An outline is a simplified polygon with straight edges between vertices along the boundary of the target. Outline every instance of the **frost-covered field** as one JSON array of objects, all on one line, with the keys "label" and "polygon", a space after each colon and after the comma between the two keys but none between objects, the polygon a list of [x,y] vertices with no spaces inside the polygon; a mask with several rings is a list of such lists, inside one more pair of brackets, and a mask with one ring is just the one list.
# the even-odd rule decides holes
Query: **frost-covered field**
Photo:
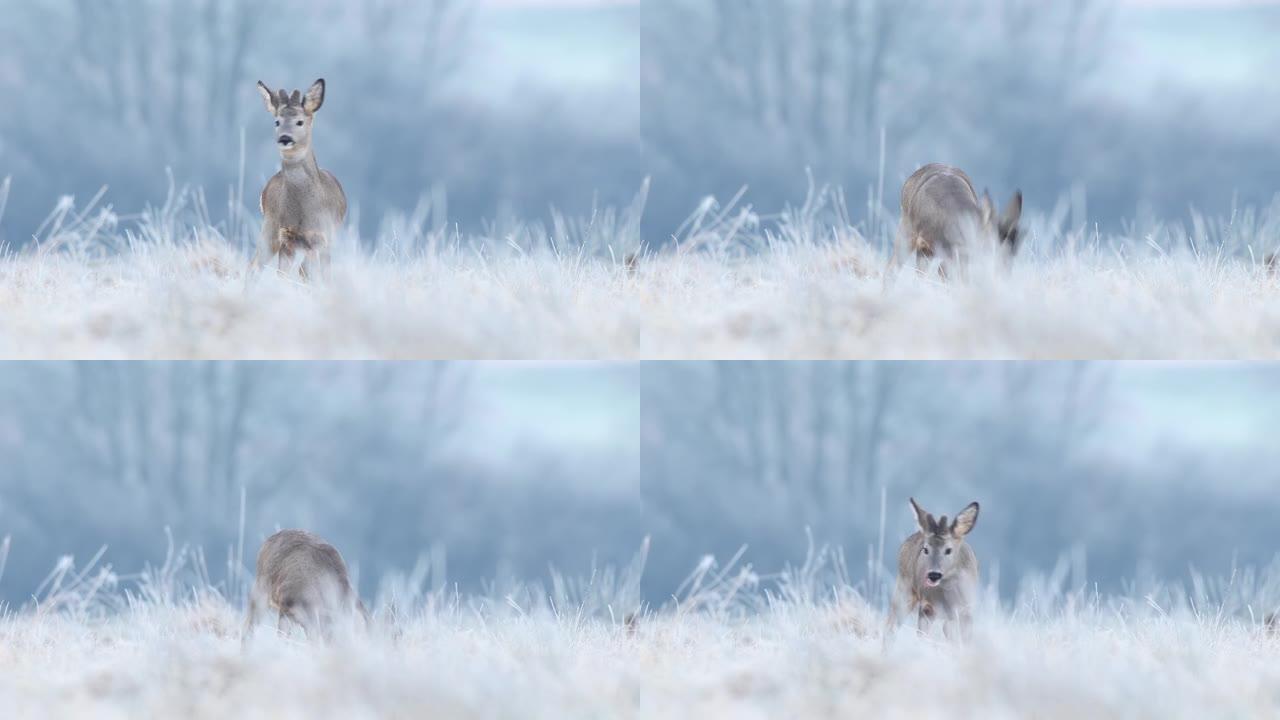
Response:
[{"label": "frost-covered field", "polygon": [[109,213],[60,208],[35,244],[0,259],[0,358],[440,358],[453,359],[1004,358],[1269,359],[1280,357],[1280,275],[1264,261],[1280,244],[1280,210],[1225,219],[1134,228],[1122,238],[1068,230],[1063,218],[1031,218],[1026,249],[1011,268],[979,267],[967,279],[942,282],[909,269],[887,272],[890,223],[857,226],[828,197],[774,219],[706,206],[668,243],[641,242],[637,208],[543,225],[508,222],[477,236],[435,225],[427,212],[385,223],[376,240],[348,240],[338,252],[328,281],[305,284],[268,273],[249,283],[245,278],[253,221],[215,225],[182,196],[158,211],[125,222]]},{"label": "frost-covered field", "polygon": [[645,612],[634,629],[610,613],[609,593],[588,582],[541,591],[527,586],[470,598],[441,588],[402,604],[398,623],[381,610],[371,634],[343,634],[327,645],[261,631],[243,650],[239,638],[240,614],[214,588],[123,591],[81,588],[79,602],[47,600],[43,610],[30,608],[0,618],[0,704],[8,717],[262,717],[602,718],[1095,717],[1153,718],[1266,717],[1280,713],[1280,640],[1243,600],[1261,588],[1250,574],[1219,585],[1197,581],[1186,594],[1165,588],[1115,598],[1062,590],[1051,581],[1028,582],[1015,600],[979,615],[973,639],[964,646],[901,631],[885,643],[881,614],[851,589],[810,581],[806,589],[785,582],[767,588],[744,572],[722,575],[663,608]]},{"label": "frost-covered field", "polygon": [[15,718],[255,717],[268,718],[598,718],[1099,717],[1136,718],[1269,717],[1280,713],[1280,641],[1242,623],[1151,613],[1131,618],[1091,615],[1032,621],[1005,620],[980,628],[972,644],[963,647],[902,635],[886,651],[877,636],[863,636],[831,610],[785,606],[749,622],[667,615],[652,618],[633,636],[604,622],[547,616],[486,618],[468,613],[430,614],[408,622],[398,640],[381,637],[318,646],[264,635],[241,652],[236,613],[223,603],[210,602],[186,607],[139,607],[115,618],[93,621],[23,615],[0,621],[0,700]]}]

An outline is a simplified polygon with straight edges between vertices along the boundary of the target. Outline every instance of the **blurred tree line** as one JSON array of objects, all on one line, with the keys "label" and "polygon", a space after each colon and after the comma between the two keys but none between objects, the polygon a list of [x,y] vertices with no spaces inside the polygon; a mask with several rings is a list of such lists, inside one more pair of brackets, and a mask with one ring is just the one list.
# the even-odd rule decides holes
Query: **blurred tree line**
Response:
[{"label": "blurred tree line", "polygon": [[816,541],[846,548],[854,578],[893,578],[898,544],[915,529],[906,501],[912,495],[935,514],[952,515],[973,499],[983,504],[978,528],[970,538],[988,570],[999,567],[1006,592],[1028,571],[1045,571],[1077,547],[1087,551],[1089,578],[1111,588],[1143,571],[1165,578],[1183,578],[1189,566],[1226,576],[1232,562],[1266,564],[1277,550],[1265,537],[1278,502],[1259,486],[1234,481],[1277,459],[1272,448],[1199,450],[1168,446],[1157,456],[1129,446],[1122,431],[1127,410],[1115,395],[1113,374],[1105,364],[961,363],[684,363],[653,368],[644,378],[642,432],[642,496],[653,541],[648,578],[654,588],[674,587],[688,570],[691,556],[710,554],[725,560],[743,544],[750,545],[745,558],[767,573],[804,558],[807,527]]},{"label": "blurred tree line", "polygon": [[[4,4],[0,38],[0,93],[14,100],[0,117],[0,177],[13,176],[14,185],[4,224],[8,243],[23,244],[63,194],[86,199],[108,184],[107,201],[124,214],[164,202],[169,168],[178,183],[202,186],[217,220],[225,198],[237,199],[256,219],[258,188],[278,166],[269,118],[253,86],[260,79],[273,87],[303,87],[321,75],[329,81],[329,100],[319,116],[316,155],[344,181],[365,234],[374,234],[387,213],[409,211],[426,198],[448,197],[435,209],[473,230],[482,220],[508,216],[542,217],[552,204],[570,213],[586,214],[595,202],[623,205],[637,193],[642,178],[633,124],[629,118],[584,118],[564,110],[580,103],[571,91],[560,95],[533,84],[495,108],[467,87],[490,60],[477,28],[478,4],[473,0],[278,0],[55,0]],[[238,187],[243,159],[246,187]]]},{"label": "blurred tree line", "polygon": [[713,195],[724,201],[748,185],[746,200],[767,213],[804,199],[807,169],[819,183],[843,186],[856,206],[867,193],[867,212],[855,212],[855,219],[897,213],[900,183],[919,166],[935,160],[959,165],[1002,197],[1021,187],[1034,207],[1047,213],[1066,202],[1075,226],[1121,230],[1121,221],[1141,215],[1183,220],[1191,207],[1226,216],[1237,202],[1265,206],[1280,188],[1269,175],[1280,153],[1264,135],[1246,131],[1201,98],[1170,89],[1158,106],[1133,108],[1116,101],[1114,76],[1124,74],[1129,28],[1112,0],[671,0],[644,4],[642,80],[645,161],[654,178],[650,232],[669,235],[670,221],[702,196]]},{"label": "blurred tree line", "polygon": [[[251,574],[258,544],[277,528],[303,527],[327,536],[359,570],[366,593],[388,572],[408,570],[433,547],[446,550],[451,580],[471,589],[496,576],[542,577],[550,564],[570,573],[586,572],[597,549],[602,561],[627,562],[642,538],[634,490],[638,468],[617,459],[565,454],[524,436],[508,454],[477,460],[471,447],[487,435],[487,415],[500,411],[478,397],[476,382],[466,364],[47,363],[16,367],[0,376],[0,537],[11,536],[13,551],[0,582],[0,598],[23,601],[63,553],[84,561],[105,543],[108,561],[124,573],[164,559],[166,527],[177,542],[203,548],[211,566],[219,566],[239,541],[243,491],[245,566]],[[604,471],[613,475],[609,484],[595,482]],[[592,493],[571,490],[600,484]]]},{"label": "blurred tree line", "polygon": [[[506,414],[502,385],[467,364],[50,363],[13,366],[0,375],[0,533],[13,538],[0,592],[10,603],[24,601],[64,553],[82,562],[106,543],[106,559],[123,573],[163,560],[167,527],[177,542],[203,547],[213,575],[238,544],[244,492],[244,564],[250,570],[257,544],[278,527],[311,528],[331,539],[357,568],[366,594],[389,572],[411,569],[422,555],[438,548],[447,559],[446,579],[467,591],[494,579],[544,579],[552,566],[573,578],[629,562],[645,537],[653,538],[642,588],[653,603],[668,599],[704,554],[725,560],[746,544],[745,560],[767,574],[804,558],[808,528],[816,542],[844,547],[854,580],[891,578],[897,544],[913,529],[905,498],[914,496],[933,512],[951,514],[975,498],[984,508],[972,540],[988,571],[998,567],[1007,591],[1026,571],[1050,569],[1065,554],[1083,548],[1090,579],[1110,589],[1139,572],[1180,579],[1191,565],[1211,575],[1229,575],[1233,563],[1263,565],[1276,553],[1271,529],[1278,504],[1268,478],[1280,457],[1274,445],[1234,442],[1230,433],[1202,442],[1140,443],[1141,420],[1120,385],[1142,374],[1097,364],[977,363],[764,363],[655,363],[631,370],[621,384],[637,393],[636,417],[604,451],[544,439],[537,410],[513,428],[497,421]],[[1261,367],[1250,373],[1259,398],[1280,382],[1280,374]],[[1187,370],[1188,377],[1210,385],[1213,378]]]},{"label": "blurred tree line", "polygon": [[[1115,0],[669,0],[626,9],[641,51],[634,72],[621,72],[609,97],[584,98],[575,88],[529,82],[502,104],[480,99],[491,57],[476,0],[284,0],[268,5],[248,0],[55,0],[6,3],[0,33],[0,87],[11,109],[0,116],[0,176],[14,177],[1,237],[22,245],[63,194],[85,199],[109,184],[107,201],[126,214],[163,201],[171,167],[177,182],[203,186],[214,210],[229,196],[256,217],[256,188],[276,167],[269,126],[252,84],[302,86],[321,74],[330,80],[331,97],[320,124],[318,154],[346,183],[365,237],[377,233],[383,218],[432,198],[437,225],[456,221],[466,230],[514,217],[543,218],[552,205],[572,215],[588,215],[598,205],[625,205],[653,177],[644,233],[650,245],[663,244],[708,194],[726,200],[748,185],[747,201],[767,214],[804,199],[809,169],[817,181],[845,187],[859,219],[880,227],[896,218],[898,184],[919,165],[935,160],[959,164],[1000,196],[1022,187],[1033,209],[1063,217],[1072,229],[1120,230],[1124,219],[1145,223],[1184,218],[1190,208],[1225,217],[1238,205],[1266,206],[1277,190],[1272,172],[1280,153],[1263,129],[1278,108],[1261,97],[1249,124],[1224,112],[1208,98],[1174,84],[1148,104],[1126,98],[1125,73],[1136,31]],[[246,188],[238,187],[243,132]],[[639,96],[639,117],[624,99]]]}]

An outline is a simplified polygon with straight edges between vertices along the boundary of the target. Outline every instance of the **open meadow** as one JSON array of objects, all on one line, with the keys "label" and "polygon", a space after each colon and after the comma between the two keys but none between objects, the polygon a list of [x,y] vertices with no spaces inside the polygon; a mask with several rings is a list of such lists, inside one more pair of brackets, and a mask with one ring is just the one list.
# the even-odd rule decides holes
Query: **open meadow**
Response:
[{"label": "open meadow", "polygon": [[814,192],[808,204],[774,217],[759,217],[748,208],[707,203],[665,244],[640,236],[643,192],[634,206],[575,220],[554,215],[548,223],[495,222],[480,234],[467,234],[434,217],[430,206],[385,220],[375,240],[348,237],[338,248],[327,280],[305,283],[269,272],[245,278],[258,222],[241,209],[231,222],[212,223],[200,193],[174,192],[164,205],[135,217],[119,218],[108,208],[60,205],[31,244],[0,257],[0,356],[9,358],[654,359],[1028,358],[1163,359],[1280,358],[1280,278],[1265,258],[1275,250],[1280,211],[1244,212],[1221,222],[1193,216],[1190,222],[1135,226],[1123,237],[1069,229],[1065,212],[1027,220],[1025,247],[1011,267],[987,262],[965,278],[945,281],[890,263],[891,220],[856,223],[834,193]]},{"label": "open meadow", "polygon": [[606,572],[578,583],[555,578],[549,586],[506,584],[473,596],[447,586],[415,589],[412,579],[384,585],[371,632],[343,632],[327,645],[260,631],[244,650],[240,641],[241,610],[221,586],[188,583],[163,568],[130,581],[62,566],[34,603],[0,617],[0,702],[9,717],[371,718],[375,717],[508,718],[1023,717],[1055,718],[1108,717],[1142,718],[1265,717],[1280,711],[1280,637],[1266,628],[1254,603],[1275,595],[1276,580],[1244,571],[1219,584],[1193,577],[1187,586],[1161,586],[1114,596],[1065,587],[1066,572],[1024,581],[1015,598],[988,602],[969,644],[955,644],[902,629],[886,644],[882,613],[857,590],[810,566],[767,579],[707,562],[702,564],[676,599],[644,611],[633,626],[617,615],[635,599],[634,577]]}]

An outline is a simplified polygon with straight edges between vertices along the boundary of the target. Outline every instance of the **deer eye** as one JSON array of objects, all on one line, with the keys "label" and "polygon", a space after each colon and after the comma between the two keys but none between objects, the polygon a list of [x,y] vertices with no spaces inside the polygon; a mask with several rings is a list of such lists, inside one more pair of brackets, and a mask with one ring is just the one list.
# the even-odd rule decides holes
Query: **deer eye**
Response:
[{"label": "deer eye", "polygon": [[296,126],[298,127],[302,127],[304,125],[304,121],[300,120],[296,122]]},{"label": "deer eye", "polygon": [[929,548],[926,546],[922,548],[922,552],[925,556],[929,554]]},{"label": "deer eye", "polygon": [[275,121],[275,126],[278,127],[282,124],[281,123],[280,119],[277,118]]},{"label": "deer eye", "polygon": [[948,555],[952,554],[952,548],[949,547],[945,549],[945,554]]}]

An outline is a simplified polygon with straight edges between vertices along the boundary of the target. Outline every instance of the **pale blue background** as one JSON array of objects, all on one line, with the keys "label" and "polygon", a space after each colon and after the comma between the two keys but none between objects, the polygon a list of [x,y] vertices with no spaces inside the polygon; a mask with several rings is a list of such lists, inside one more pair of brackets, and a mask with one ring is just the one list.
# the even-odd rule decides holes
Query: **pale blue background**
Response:
[{"label": "pale blue background", "polygon": [[869,577],[868,556],[879,558],[882,492],[885,500],[885,562],[913,526],[905,500],[913,494],[933,512],[951,514],[973,499],[984,505],[972,542],[1006,591],[1025,573],[1048,571],[1067,553],[1085,558],[1087,578],[1106,590],[1134,578],[1186,579],[1191,569],[1226,577],[1236,565],[1263,565],[1275,557],[1280,478],[1280,368],[1267,365],[960,363],[692,363],[640,365],[5,363],[0,368],[0,535],[12,538],[0,596],[14,604],[27,599],[63,554],[83,562],[105,544],[105,561],[125,577],[164,559],[167,525],[177,543],[203,547],[215,582],[221,579],[238,534],[241,487],[246,493],[246,563],[266,534],[279,527],[307,527],[333,540],[357,569],[367,594],[388,571],[409,569],[434,547],[447,556],[447,580],[471,590],[494,578],[546,579],[550,568],[583,577],[595,566],[627,563],[648,535],[653,547],[643,589],[651,601],[662,602],[706,553],[724,560],[746,544],[744,560],[766,575],[804,558],[807,527],[816,541],[844,547],[854,581]]},{"label": "pale blue background", "polygon": [[[433,0],[226,2],[210,15],[205,0],[110,3],[0,1],[0,176],[13,179],[0,237],[13,247],[26,244],[64,194],[83,204],[105,185],[107,202],[125,219],[164,202],[170,167],[176,183],[203,187],[213,222],[226,221],[228,200],[256,209],[256,191],[276,166],[270,123],[252,86],[256,80],[299,88],[321,74],[330,80],[330,98],[317,130],[318,157],[346,183],[364,241],[372,244],[387,213],[411,211],[425,197],[446,198],[432,222],[474,229],[509,216],[544,220],[553,206],[574,215],[628,202],[652,175],[644,239],[662,245],[707,194],[726,200],[746,185],[749,204],[767,216],[803,199],[811,170],[816,181],[845,187],[854,223],[868,222],[867,191],[878,200],[881,129],[885,138],[884,207],[896,216],[896,187],[914,168],[933,159],[958,163],[1002,197],[1020,186],[1032,212],[1057,215],[1068,229],[1151,230],[1156,220],[1187,222],[1192,209],[1217,217],[1269,204],[1277,190],[1280,48],[1280,7],[1273,2],[1118,0],[990,2],[986,0],[880,0],[572,2]],[[838,99],[856,81],[828,81],[828,101],[811,123],[778,122],[779,115],[808,113],[818,26],[829,48],[862,52],[876,8],[900,11],[886,51],[873,106],[859,95]],[[768,109],[722,91],[763,71],[783,101]],[[851,3],[864,13],[848,23],[810,22],[802,9]],[[840,118],[865,116],[865,125],[832,132]],[[784,83],[768,74],[785,60],[793,70]],[[236,192],[243,133],[246,189]],[[431,21],[433,8],[448,8],[443,25]],[[859,73],[865,60],[836,62]]]}]

